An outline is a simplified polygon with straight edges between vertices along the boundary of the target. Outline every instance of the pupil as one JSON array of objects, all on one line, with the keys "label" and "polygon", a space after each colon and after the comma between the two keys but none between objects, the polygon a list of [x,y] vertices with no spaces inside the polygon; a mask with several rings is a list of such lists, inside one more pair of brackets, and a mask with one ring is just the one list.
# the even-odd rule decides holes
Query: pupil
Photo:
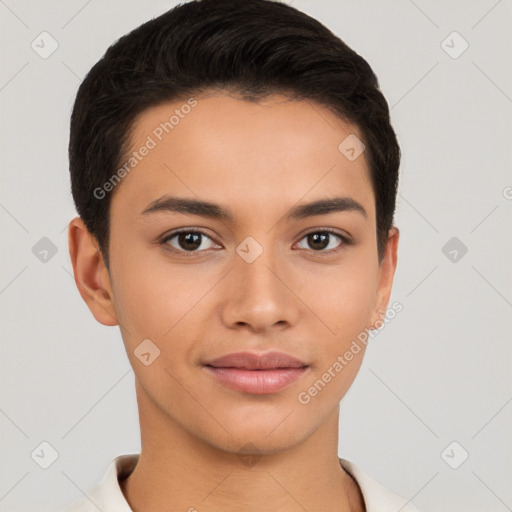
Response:
[{"label": "pupil", "polygon": [[[328,240],[329,234],[327,233],[316,233],[309,235],[310,241],[312,240],[314,242],[311,244],[312,248],[322,249],[328,246]],[[320,247],[315,247],[315,244],[317,244],[320,243]],[[323,240],[319,242],[320,238],[321,239]]]},{"label": "pupil", "polygon": [[[179,236],[179,241],[180,245],[184,248],[195,249],[199,247],[200,245],[200,237],[201,235],[197,233],[180,233]],[[189,247],[186,247],[188,243]]]}]

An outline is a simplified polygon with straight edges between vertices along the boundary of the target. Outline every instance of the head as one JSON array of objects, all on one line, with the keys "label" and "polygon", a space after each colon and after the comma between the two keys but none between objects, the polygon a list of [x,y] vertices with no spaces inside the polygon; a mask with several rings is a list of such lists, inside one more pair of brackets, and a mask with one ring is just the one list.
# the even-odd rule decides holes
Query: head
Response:
[{"label": "head", "polygon": [[[332,366],[363,331],[375,327],[388,305],[396,262],[398,230],[393,224],[401,152],[390,123],[388,107],[369,64],[319,22],[287,5],[266,0],[206,0],[182,4],[120,38],[90,71],[79,88],[72,115],[69,151],[72,191],[79,217],[71,222],[69,232],[70,252],[79,291],[97,320],[106,325],[119,325],[136,376],[138,399],[148,415],[157,413],[206,443],[234,452],[250,441],[267,454],[283,450],[313,434],[332,415],[357,374],[366,345],[334,376]],[[308,364],[304,376],[276,394],[254,395],[230,389],[213,379],[205,369],[205,362],[232,352],[280,350]],[[331,368],[332,379],[315,399],[303,404],[297,397]],[[151,364],[142,364],[139,346],[151,353]],[[282,424],[284,407],[296,411]],[[338,199],[303,209],[306,203]]]}]

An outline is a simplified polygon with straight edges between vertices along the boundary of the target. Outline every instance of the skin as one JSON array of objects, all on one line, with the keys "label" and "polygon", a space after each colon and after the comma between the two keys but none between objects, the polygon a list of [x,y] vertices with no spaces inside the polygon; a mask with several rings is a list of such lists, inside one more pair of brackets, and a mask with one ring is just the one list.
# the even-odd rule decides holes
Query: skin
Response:
[{"label": "skin", "polygon": [[[338,405],[358,373],[365,348],[305,406],[297,400],[298,393],[306,390],[347,350],[356,336],[382,318],[388,305],[397,259],[399,229],[391,228],[382,265],[377,260],[375,200],[365,154],[350,162],[337,148],[350,133],[362,137],[357,127],[347,124],[325,108],[310,101],[292,101],[278,94],[255,104],[218,91],[197,97],[198,104],[118,185],[111,204],[110,273],[105,267],[97,243],[78,216],[69,225],[69,248],[76,282],[82,297],[99,323],[120,326],[126,351],[134,372],[140,419],[142,451],[134,472],[120,485],[133,511],[186,510],[217,512],[228,510],[279,511],[320,510],[365,511],[358,485],[338,464]],[[285,352],[311,365],[304,375],[279,393],[258,396],[229,389],[209,375],[201,363],[237,351],[265,352],[273,349]],[[151,202],[165,194],[212,201],[232,211],[234,223],[188,214],[165,212],[140,215]],[[294,205],[332,196],[350,196],[364,206],[368,217],[354,211],[336,212],[288,222],[284,216]],[[155,128],[186,101],[151,107],[134,121],[133,148],[139,148]],[[177,236],[160,246],[159,240],[176,228],[198,228],[207,235],[190,258],[184,254],[190,246],[180,244]],[[307,234],[329,228],[350,236],[354,243],[347,245],[331,234],[325,250],[308,240]],[[147,367],[133,353],[143,339],[149,339],[160,349],[160,356]],[[264,250],[252,264],[240,257],[235,248],[250,235]],[[258,455],[249,465],[241,461],[240,452]],[[325,257],[318,253],[341,248]]]}]

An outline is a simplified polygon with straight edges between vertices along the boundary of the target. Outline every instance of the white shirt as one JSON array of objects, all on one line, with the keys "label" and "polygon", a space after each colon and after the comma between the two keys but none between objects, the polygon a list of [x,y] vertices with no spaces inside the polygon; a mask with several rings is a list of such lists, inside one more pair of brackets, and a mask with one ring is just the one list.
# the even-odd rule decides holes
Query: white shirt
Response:
[{"label": "white shirt", "polygon": [[[133,512],[125,498],[120,487],[118,479],[124,479],[132,472],[139,458],[139,454],[125,454],[117,457],[112,461],[101,481],[94,486],[88,497],[76,501],[62,512],[101,512]],[[340,465],[355,479],[359,486],[366,506],[366,512],[419,512],[414,506],[405,499],[393,493],[372,478],[352,462],[339,458]]]}]

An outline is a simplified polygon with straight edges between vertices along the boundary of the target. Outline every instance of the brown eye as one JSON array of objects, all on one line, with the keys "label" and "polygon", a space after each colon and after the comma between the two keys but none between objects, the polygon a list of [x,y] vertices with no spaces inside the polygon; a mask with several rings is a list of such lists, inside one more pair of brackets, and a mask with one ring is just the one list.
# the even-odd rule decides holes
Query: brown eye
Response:
[{"label": "brown eye", "polygon": [[[311,249],[315,252],[329,253],[334,252],[341,246],[348,242],[347,238],[336,232],[328,230],[311,232],[305,235],[302,240],[306,240],[307,247],[300,247],[306,249]],[[336,243],[336,239],[344,243]]]},{"label": "brown eye", "polygon": [[[173,250],[181,252],[202,252],[197,249],[202,247],[203,251],[209,247],[204,247],[205,238],[206,239],[211,241],[211,238],[201,231],[188,229],[190,230],[184,230],[173,233],[165,237],[161,242],[162,245],[166,244],[171,246]],[[171,239],[175,243],[170,243]]]}]

